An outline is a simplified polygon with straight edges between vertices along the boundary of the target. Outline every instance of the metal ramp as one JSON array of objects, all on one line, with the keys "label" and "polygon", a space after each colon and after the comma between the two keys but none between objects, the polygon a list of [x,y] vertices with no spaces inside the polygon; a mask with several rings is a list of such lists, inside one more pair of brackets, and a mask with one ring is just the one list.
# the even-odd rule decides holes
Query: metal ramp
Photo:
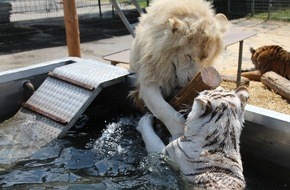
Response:
[{"label": "metal ramp", "polygon": [[34,122],[38,128],[34,130],[46,132],[51,137],[55,138],[64,136],[69,129],[73,126],[79,117],[96,97],[101,92],[102,88],[124,81],[126,75],[130,73],[124,69],[96,61],[83,59],[72,64],[56,68],[56,69],[49,73],[47,78],[28,100],[22,104],[23,106],[17,114],[22,116],[29,115],[34,115]]}]

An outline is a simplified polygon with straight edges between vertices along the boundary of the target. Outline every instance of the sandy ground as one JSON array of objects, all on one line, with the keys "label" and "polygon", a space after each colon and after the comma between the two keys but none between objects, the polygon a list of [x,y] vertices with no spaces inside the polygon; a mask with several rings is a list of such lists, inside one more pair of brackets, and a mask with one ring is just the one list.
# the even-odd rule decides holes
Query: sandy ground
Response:
[{"label": "sandy ground", "polygon": [[[253,31],[257,33],[255,36],[244,41],[242,65],[242,69],[248,69],[254,67],[250,59],[251,55],[249,49],[251,46],[255,49],[261,46],[266,45],[279,45],[290,52],[290,39],[289,35],[290,27],[290,22],[266,21],[250,19],[240,19],[232,21],[234,29],[246,31]],[[228,47],[222,54],[215,64],[216,68],[220,71],[224,73],[235,72],[237,67],[238,57],[238,51],[239,45],[238,43]]]},{"label": "sandy ground", "polygon": [[[290,39],[289,35],[290,27],[290,22],[266,21],[250,19],[239,19],[235,20],[232,20],[232,27],[237,30],[252,31],[257,32],[257,35],[244,41],[242,70],[254,67],[251,62],[249,49],[250,47],[257,48],[264,45],[279,45],[289,51],[290,51]],[[4,55],[0,55],[0,71],[5,71],[7,70],[25,66],[49,61],[66,57],[68,56],[67,48],[65,45],[60,47],[47,48]],[[130,34],[124,36],[116,37],[83,43],[81,45],[81,57],[101,61],[107,63],[102,57],[104,55],[130,48],[133,38]],[[216,62],[215,66],[217,70],[223,73],[231,73],[235,74],[237,69],[239,43],[226,47],[220,57]]]}]

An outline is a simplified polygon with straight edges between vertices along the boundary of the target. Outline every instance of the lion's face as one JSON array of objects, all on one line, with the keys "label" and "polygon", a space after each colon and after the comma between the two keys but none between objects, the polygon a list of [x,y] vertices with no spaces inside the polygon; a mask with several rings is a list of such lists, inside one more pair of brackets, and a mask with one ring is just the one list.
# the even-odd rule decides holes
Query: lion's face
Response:
[{"label": "lion's face", "polygon": [[[138,83],[142,83],[149,86],[152,85],[161,86],[163,97],[169,97],[177,87],[182,87],[186,85],[202,68],[213,65],[215,59],[223,49],[223,33],[227,30],[229,23],[226,17],[221,14],[214,15],[207,3],[200,1],[200,5],[188,5],[189,1],[172,1],[180,6],[178,9],[174,6],[167,6],[171,4],[164,0],[162,3],[166,4],[166,9],[159,13],[159,8],[152,8],[140,18],[140,23],[136,29],[136,37],[132,43],[130,55],[130,69],[138,74]],[[157,3],[162,1],[154,1]]]},{"label": "lion's face", "polygon": [[222,38],[223,28],[220,28],[221,25],[218,19],[204,18],[199,18],[198,20],[191,18],[186,17],[182,19],[173,18],[169,19],[168,24],[169,22],[169,28],[171,32],[168,36],[168,40],[172,41],[172,47],[176,49],[176,54],[184,54],[190,59],[199,64],[207,66],[212,65],[213,60],[221,51],[223,47],[223,42]]},{"label": "lion's face", "polygon": [[174,66],[176,71],[177,81],[177,86],[183,86],[187,84],[189,80],[191,80],[199,71],[202,68],[213,65],[214,61],[219,54],[222,50],[223,46],[222,34],[219,30],[218,26],[215,20],[213,20],[202,18],[199,20],[193,22],[193,19],[187,18],[182,20],[176,18],[172,19],[169,19],[169,28],[171,29],[172,33],[167,36],[170,38],[174,37],[175,41],[174,44],[171,45],[173,49],[176,47],[172,52],[176,52],[173,59]]}]

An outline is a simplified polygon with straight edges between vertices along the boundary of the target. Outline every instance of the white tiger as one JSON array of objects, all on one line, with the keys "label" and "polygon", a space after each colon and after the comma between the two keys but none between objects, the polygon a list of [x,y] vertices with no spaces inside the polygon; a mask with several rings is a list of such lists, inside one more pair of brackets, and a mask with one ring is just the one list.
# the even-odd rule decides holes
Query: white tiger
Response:
[{"label": "white tiger", "polygon": [[171,142],[166,147],[161,139],[157,136],[152,127],[153,117],[151,114],[147,114],[140,119],[137,129],[141,134],[148,152],[161,152],[169,157],[176,163],[187,182],[195,187],[207,189],[245,189],[245,183],[239,145],[240,141],[240,136],[244,120],[243,114],[246,103],[249,97],[249,93],[246,87],[240,87],[234,91],[227,91],[221,88],[214,90],[207,90],[202,92],[195,99],[191,111],[188,116],[184,130],[184,135]]}]

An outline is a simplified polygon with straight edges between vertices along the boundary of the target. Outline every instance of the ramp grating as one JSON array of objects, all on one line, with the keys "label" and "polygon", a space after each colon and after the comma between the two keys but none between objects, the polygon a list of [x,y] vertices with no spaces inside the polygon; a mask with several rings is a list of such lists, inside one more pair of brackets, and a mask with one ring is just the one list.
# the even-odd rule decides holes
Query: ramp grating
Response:
[{"label": "ramp grating", "polygon": [[46,129],[51,128],[49,131],[51,131],[55,137],[62,137],[73,125],[90,104],[93,101],[103,88],[125,80],[125,76],[130,73],[124,69],[103,63],[96,61],[84,59],[72,64],[56,68],[53,72],[50,72],[47,78],[28,100],[24,104],[20,111],[23,114],[36,114],[38,119],[37,120],[39,126],[45,126]]}]

